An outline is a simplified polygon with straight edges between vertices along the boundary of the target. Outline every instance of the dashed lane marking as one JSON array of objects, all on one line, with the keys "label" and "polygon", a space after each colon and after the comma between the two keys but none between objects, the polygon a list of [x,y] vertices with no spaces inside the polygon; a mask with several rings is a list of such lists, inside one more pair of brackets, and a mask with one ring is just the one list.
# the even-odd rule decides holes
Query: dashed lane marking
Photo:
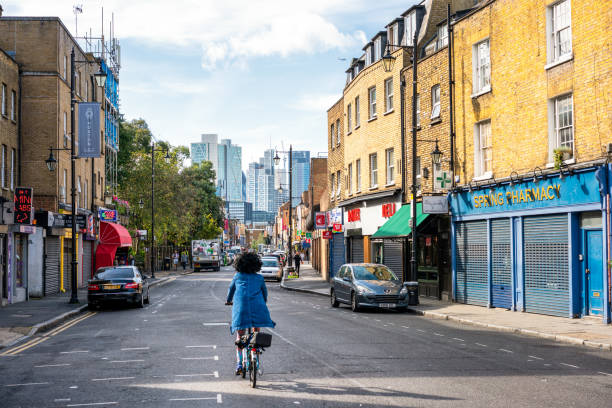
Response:
[{"label": "dashed lane marking", "polygon": [[411,327],[407,326],[400,326],[405,329],[409,329]]},{"label": "dashed lane marking", "polygon": [[474,343],[477,345],[481,347],[489,347],[487,345],[479,343]]},{"label": "dashed lane marking", "polygon": [[188,346],[184,346],[187,348],[211,348],[215,349],[218,347],[215,345],[190,345]]},{"label": "dashed lane marking", "polygon": [[114,363],[122,363],[139,362],[143,362],[146,360],[140,359],[136,359],[134,360],[113,360],[109,362]]},{"label": "dashed lane marking", "polygon": [[208,376],[212,376],[216,378],[219,378],[219,374],[218,371],[211,373],[189,374],[176,374],[175,377],[189,377]]},{"label": "dashed lane marking", "polygon": [[433,334],[437,336],[444,336],[444,334],[434,332]]},{"label": "dashed lane marking", "polygon": [[205,326],[229,326],[229,323],[227,322],[206,322],[202,324]]},{"label": "dashed lane marking", "polygon": [[497,350],[507,353],[513,353],[513,351],[501,348]]},{"label": "dashed lane marking", "polygon": [[604,372],[597,372],[600,374],[608,376],[612,376],[612,374]]},{"label": "dashed lane marking", "polygon": [[121,348],[121,351],[131,351],[144,350],[148,350],[151,348],[149,347],[135,347],[131,348]]},{"label": "dashed lane marking", "polygon": [[425,333],[425,330],[420,329],[416,329],[416,331],[420,332]]},{"label": "dashed lane marking", "polygon": [[11,387],[28,386],[43,385],[47,385],[50,383],[48,382],[35,382],[31,383],[25,383],[15,384],[11,384],[3,385],[6,387]]},{"label": "dashed lane marking", "polygon": [[105,381],[122,380],[127,380],[136,378],[134,377],[115,377],[113,378],[103,378],[91,379],[91,381]]},{"label": "dashed lane marking", "polygon": [[560,364],[568,367],[576,368],[576,369],[581,367],[575,365],[564,363],[560,363]]},{"label": "dashed lane marking", "polygon": [[452,339],[458,341],[463,342],[466,340],[459,338],[457,338],[453,337]]},{"label": "dashed lane marking", "polygon": [[41,365],[33,366],[36,368],[40,368],[55,367],[70,366],[71,364],[66,363],[64,364],[55,364]]},{"label": "dashed lane marking", "polygon": [[544,359],[536,356],[528,355],[528,357],[534,359],[538,360],[542,360]]},{"label": "dashed lane marking", "polygon": [[167,401],[194,401],[213,400],[219,400],[218,393],[217,397],[207,397],[187,398],[176,398],[170,399]]},{"label": "dashed lane marking", "polygon": [[219,359],[218,355],[213,357],[182,357],[179,359],[184,360],[213,360],[218,361]]},{"label": "dashed lane marking", "polygon": [[69,404],[65,406],[68,407],[73,407],[92,406],[98,406],[113,405],[117,405],[120,403],[116,402],[100,402],[98,403],[89,403],[73,404]]},{"label": "dashed lane marking", "polygon": [[68,354],[85,353],[89,353],[89,351],[87,350],[72,350],[74,351],[70,351],[60,352],[60,354]]}]

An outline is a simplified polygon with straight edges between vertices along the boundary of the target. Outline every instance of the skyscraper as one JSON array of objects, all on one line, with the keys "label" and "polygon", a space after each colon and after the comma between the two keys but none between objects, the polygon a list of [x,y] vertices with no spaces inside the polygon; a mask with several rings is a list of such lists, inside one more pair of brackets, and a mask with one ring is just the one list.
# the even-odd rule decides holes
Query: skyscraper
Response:
[{"label": "skyscraper", "polygon": [[210,161],[216,174],[216,184],[218,181],[218,134],[201,134],[201,142],[191,143],[191,159],[192,163],[200,163],[203,161]]},{"label": "skyscraper", "polygon": [[232,144],[230,139],[222,139],[218,146],[218,154],[217,195],[227,201],[243,201],[242,194],[242,147]]},{"label": "skyscraper", "polygon": [[292,194],[293,206],[299,204],[302,192],[308,190],[310,178],[310,151],[292,151]]}]

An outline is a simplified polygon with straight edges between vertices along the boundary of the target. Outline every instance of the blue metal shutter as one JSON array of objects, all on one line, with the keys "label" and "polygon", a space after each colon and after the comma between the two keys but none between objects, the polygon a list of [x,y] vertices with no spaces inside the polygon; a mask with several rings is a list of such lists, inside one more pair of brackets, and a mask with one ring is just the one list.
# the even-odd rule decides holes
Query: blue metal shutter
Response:
[{"label": "blue metal shutter", "polygon": [[345,251],[344,236],[341,234],[332,234],[331,244],[330,259],[330,279],[334,277],[339,269],[345,262]]},{"label": "blue metal shutter", "polygon": [[512,306],[512,268],[511,245],[511,236],[510,219],[496,219],[491,221],[491,248],[492,284],[491,299],[493,307],[501,307],[510,309]]},{"label": "blue metal shutter", "polygon": [[383,264],[393,271],[398,278],[403,280],[403,242],[385,239],[383,248]]},{"label": "blue metal shutter", "polygon": [[529,312],[568,317],[570,312],[568,252],[568,219],[567,214],[560,215],[533,217],[525,217],[523,221],[524,249],[525,310]]},{"label": "blue metal shutter", "polygon": [[487,221],[471,221],[456,223],[456,300],[461,303],[487,306],[488,302],[488,269],[487,262],[488,258],[487,249]]},{"label": "blue metal shutter", "polygon": [[364,263],[364,248],[363,237],[351,237],[350,246],[351,257],[350,260],[351,263]]}]

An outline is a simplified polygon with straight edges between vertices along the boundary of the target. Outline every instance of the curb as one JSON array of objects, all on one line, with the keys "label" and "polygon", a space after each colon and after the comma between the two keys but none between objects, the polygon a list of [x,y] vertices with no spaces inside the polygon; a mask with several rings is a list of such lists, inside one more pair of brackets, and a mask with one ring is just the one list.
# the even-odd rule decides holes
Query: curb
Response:
[{"label": "curb", "polygon": [[150,284],[149,283],[149,288],[154,287],[161,284],[162,283],[167,281],[171,278],[169,277],[163,277],[165,278],[160,278],[158,279],[154,282]]},{"label": "curb", "polygon": [[501,332],[520,334],[554,341],[567,344],[584,346],[608,351],[612,350],[612,344],[595,342],[572,337],[540,332],[534,330],[517,328],[513,327],[499,325],[480,322],[468,319],[461,318],[441,313],[424,311],[415,309],[408,307],[408,311],[417,315],[433,319],[448,320],[467,325],[485,328]]},{"label": "curb", "polygon": [[287,290],[302,293],[312,294],[326,297],[330,296],[326,293],[322,293],[307,289],[296,288],[292,288],[287,286],[286,287],[284,283],[285,281],[284,277],[280,283],[280,287]]}]

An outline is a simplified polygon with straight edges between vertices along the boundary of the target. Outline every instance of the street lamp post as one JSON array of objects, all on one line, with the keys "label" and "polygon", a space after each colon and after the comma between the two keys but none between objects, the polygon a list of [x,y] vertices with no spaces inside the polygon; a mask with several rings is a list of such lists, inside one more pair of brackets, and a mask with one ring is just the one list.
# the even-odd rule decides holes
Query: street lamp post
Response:
[{"label": "street lamp post", "polygon": [[[77,210],[76,205],[76,162],[77,156],[75,150],[75,110],[76,102],[75,75],[76,63],[87,64],[93,64],[97,61],[76,61],[74,47],[71,52],[70,79],[71,111],[71,148],[56,148],[50,147],[50,155],[46,162],[49,171],[55,171],[57,165],[57,161],[53,155],[53,151],[70,151],[71,157],[71,214],[72,220],[71,227],[72,235],[71,239],[72,245],[71,274],[71,296],[69,302],[71,304],[79,304],[77,286],[77,275],[78,261],[76,255],[77,244],[76,237]],[[106,79],[106,75],[100,67],[99,73],[94,74],[97,86],[104,87]]]},{"label": "street lamp post", "polygon": [[154,233],[155,229],[154,191],[155,179],[155,152],[166,152],[165,159],[169,159],[169,152],[167,148],[155,149],[155,143],[156,142],[152,141],[151,146],[151,181],[152,179],[151,188],[151,241],[150,256],[151,278],[155,278],[155,272],[154,274],[155,266],[155,237]]},{"label": "street lamp post", "polygon": [[[288,220],[289,228],[288,247],[289,251],[288,256],[288,264],[291,268],[292,264],[292,146],[291,144],[288,153],[289,155],[289,209]],[[276,151],[275,157],[273,159],[277,166],[280,162],[280,158],[278,155],[279,151]],[[287,153],[287,152],[281,151],[281,153]],[[280,188],[282,192],[282,185]]]}]

